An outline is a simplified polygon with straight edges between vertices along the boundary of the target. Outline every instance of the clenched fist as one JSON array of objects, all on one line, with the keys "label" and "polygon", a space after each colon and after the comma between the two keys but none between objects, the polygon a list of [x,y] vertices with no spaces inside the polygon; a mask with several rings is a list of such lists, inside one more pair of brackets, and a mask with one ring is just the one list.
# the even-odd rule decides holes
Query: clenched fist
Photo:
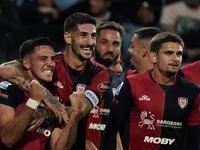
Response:
[{"label": "clenched fist", "polygon": [[70,99],[72,108],[76,109],[81,110],[84,100],[85,102],[85,98],[86,94],[83,92],[72,92],[74,93],[70,95],[69,98]]},{"label": "clenched fist", "polygon": [[30,86],[29,93],[29,97],[34,100],[40,102],[44,99],[46,91],[46,87],[45,89],[38,81],[34,79],[34,80],[31,81]]}]

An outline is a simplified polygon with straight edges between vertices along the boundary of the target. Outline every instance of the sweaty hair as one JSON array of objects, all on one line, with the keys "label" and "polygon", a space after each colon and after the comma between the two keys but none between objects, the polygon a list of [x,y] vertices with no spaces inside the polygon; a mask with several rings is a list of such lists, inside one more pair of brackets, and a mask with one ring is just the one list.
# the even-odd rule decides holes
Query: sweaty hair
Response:
[{"label": "sweaty hair", "polygon": [[64,25],[64,32],[68,32],[74,30],[78,29],[77,28],[77,24],[94,24],[92,25],[96,26],[96,22],[95,18],[87,14],[78,12],[76,13],[75,13],[70,16],[65,20]]},{"label": "sweaty hair", "polygon": [[178,43],[178,44],[182,46],[182,48],[184,47],[184,43],[182,39],[176,34],[169,32],[163,32],[161,33],[160,33],[153,37],[150,43],[150,51],[157,53],[158,53],[161,48],[163,43],[170,42]]},{"label": "sweaty hair", "polygon": [[162,32],[159,28],[153,27],[143,27],[145,28],[141,28],[135,31],[136,32],[134,33],[138,35],[140,39],[150,39],[151,40],[156,34],[157,36],[157,34]]},{"label": "sweaty hair", "polygon": [[105,21],[99,24],[97,24],[96,29],[97,33],[97,37],[98,35],[101,30],[104,30],[109,29],[114,30],[119,32],[121,37],[124,35],[125,35],[125,30],[124,29],[120,24],[113,21]]},{"label": "sweaty hair", "polygon": [[47,37],[37,37],[39,38],[30,39],[22,43],[19,49],[19,53],[21,61],[23,59],[25,55],[34,53],[36,47],[39,46],[37,47],[44,45],[45,45],[53,47],[52,44],[51,40]]}]

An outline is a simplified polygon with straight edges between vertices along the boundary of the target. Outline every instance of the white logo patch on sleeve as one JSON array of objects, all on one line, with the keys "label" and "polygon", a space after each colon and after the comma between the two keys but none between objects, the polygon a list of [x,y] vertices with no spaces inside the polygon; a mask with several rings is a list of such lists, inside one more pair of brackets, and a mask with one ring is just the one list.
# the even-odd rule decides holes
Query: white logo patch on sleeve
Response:
[{"label": "white logo patch on sleeve", "polygon": [[115,94],[118,95],[119,95],[119,93],[121,89],[122,85],[123,87],[124,82],[121,82],[121,83],[118,87]]},{"label": "white logo patch on sleeve", "polygon": [[0,83],[0,88],[4,89],[5,91],[9,85],[10,85],[12,84],[6,81]]}]

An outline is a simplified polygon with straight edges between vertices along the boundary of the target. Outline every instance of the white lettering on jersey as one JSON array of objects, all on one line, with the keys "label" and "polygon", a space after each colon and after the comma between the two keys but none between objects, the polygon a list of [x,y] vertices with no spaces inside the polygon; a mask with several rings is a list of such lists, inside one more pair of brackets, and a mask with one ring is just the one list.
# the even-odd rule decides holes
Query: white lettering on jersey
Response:
[{"label": "white lettering on jersey", "polygon": [[160,126],[168,125],[175,126],[180,126],[181,127],[182,126],[182,122],[177,122],[164,120],[157,120],[157,124],[160,124]]},{"label": "white lettering on jersey", "polygon": [[159,144],[168,145],[172,145],[175,140],[176,139],[163,138],[157,137],[153,137],[145,136],[144,142],[149,143]]},{"label": "white lettering on jersey", "polygon": [[143,96],[139,98],[139,100],[143,100],[150,101],[150,97],[149,99],[147,95],[143,95]]},{"label": "white lettering on jersey", "polygon": [[90,123],[88,128],[90,129],[97,130],[104,130],[106,126],[105,124],[99,124],[93,123],[95,124],[91,123]]},{"label": "white lettering on jersey", "polygon": [[36,132],[41,133],[39,134],[43,134],[47,137],[49,137],[51,135],[51,131],[47,130],[46,130],[43,128],[39,127]]},{"label": "white lettering on jersey", "polygon": [[91,117],[93,118],[99,118],[99,108],[100,107],[96,106],[89,112],[94,115]]},{"label": "white lettering on jersey", "polygon": [[99,88],[97,89],[101,92],[107,91],[105,90],[109,89],[108,83],[109,85],[110,82],[109,81],[105,81],[100,83],[99,83],[97,88]]},{"label": "white lettering on jersey", "polygon": [[60,81],[55,82],[53,84],[54,86],[58,86],[59,88],[63,89],[64,87]]},{"label": "white lettering on jersey", "polygon": [[110,109],[101,108],[100,111],[101,113],[105,113],[109,114],[110,113]]}]

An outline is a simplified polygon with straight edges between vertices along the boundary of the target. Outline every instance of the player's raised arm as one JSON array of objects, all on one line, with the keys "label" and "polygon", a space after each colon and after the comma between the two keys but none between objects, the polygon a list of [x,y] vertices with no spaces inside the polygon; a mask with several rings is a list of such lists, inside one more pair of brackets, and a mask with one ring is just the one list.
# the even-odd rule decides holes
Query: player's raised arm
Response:
[{"label": "player's raised arm", "polygon": [[22,65],[19,61],[15,60],[12,60],[14,61],[7,62],[0,65],[0,77],[4,78],[3,79],[16,84],[17,85],[21,88],[27,91],[29,91],[29,88],[31,80],[27,75],[28,74],[25,74],[23,70],[24,70]]},{"label": "player's raised arm", "polygon": [[85,94],[84,92],[73,92],[73,94],[71,94],[69,98],[71,103],[71,107],[69,107],[70,115],[69,122],[66,124],[64,129],[56,128],[54,130],[51,136],[50,145],[51,145],[51,149],[58,150],[63,150],[70,149],[74,143],[76,138],[78,121],[81,120],[78,118],[80,118],[82,106],[84,104]]}]

